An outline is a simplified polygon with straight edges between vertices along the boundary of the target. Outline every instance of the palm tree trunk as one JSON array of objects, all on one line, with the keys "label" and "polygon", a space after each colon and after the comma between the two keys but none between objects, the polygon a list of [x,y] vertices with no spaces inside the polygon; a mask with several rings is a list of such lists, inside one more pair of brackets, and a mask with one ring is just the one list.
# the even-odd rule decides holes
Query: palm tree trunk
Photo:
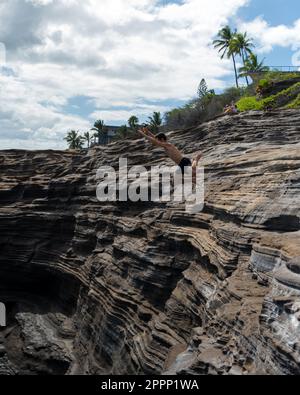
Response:
[{"label": "palm tree trunk", "polygon": [[236,87],[239,88],[238,79],[236,64],[235,57],[233,53],[232,56],[234,67],[235,75],[236,83]]},{"label": "palm tree trunk", "polygon": [[[242,58],[244,66],[245,66],[245,54],[243,50],[242,51]],[[247,85],[248,86],[249,86],[249,82],[247,74],[245,77]]]}]

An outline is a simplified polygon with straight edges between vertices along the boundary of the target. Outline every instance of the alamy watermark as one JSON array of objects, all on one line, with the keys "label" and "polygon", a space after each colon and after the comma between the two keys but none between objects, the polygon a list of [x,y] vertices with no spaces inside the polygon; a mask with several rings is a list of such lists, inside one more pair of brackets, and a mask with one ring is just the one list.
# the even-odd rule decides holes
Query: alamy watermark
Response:
[{"label": "alamy watermark", "polygon": [[150,170],[143,166],[134,166],[128,169],[128,160],[125,158],[120,158],[118,172],[112,166],[104,166],[99,168],[97,172],[97,199],[101,202],[140,202],[157,202],[170,203],[168,202],[185,203],[185,210],[190,213],[198,213],[202,211],[204,207],[204,167],[191,168],[191,166],[185,167],[183,172],[178,166],[152,166]]},{"label": "alamy watermark", "polygon": [[300,71],[300,46],[295,46],[294,49],[295,52],[294,53],[291,60],[292,61],[292,65],[298,67],[298,71]]},{"label": "alamy watermark", "polygon": [[6,325],[6,307],[4,303],[0,303],[0,327],[5,327]]},{"label": "alamy watermark", "polygon": [[6,47],[4,43],[0,42],[0,68],[5,66],[6,64]]}]

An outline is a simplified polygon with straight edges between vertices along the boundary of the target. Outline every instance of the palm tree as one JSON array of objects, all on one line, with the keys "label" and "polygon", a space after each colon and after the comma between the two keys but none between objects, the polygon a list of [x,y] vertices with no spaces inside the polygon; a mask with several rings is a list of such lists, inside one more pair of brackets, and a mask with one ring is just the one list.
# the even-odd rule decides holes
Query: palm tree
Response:
[{"label": "palm tree", "polygon": [[118,134],[122,137],[124,138],[127,137],[128,133],[128,129],[127,125],[122,125],[119,129]]},{"label": "palm tree", "polygon": [[128,121],[128,124],[130,128],[132,131],[136,131],[138,126],[139,120],[136,116],[131,116]]},{"label": "palm tree", "polygon": [[237,70],[235,57],[236,53],[235,49],[232,45],[232,42],[236,34],[236,30],[233,32],[229,26],[226,26],[218,32],[218,39],[214,40],[213,43],[215,48],[219,50],[219,53],[223,53],[221,55],[221,59],[223,59],[226,55],[228,59],[232,58],[233,62],[236,82],[237,89],[239,87]]},{"label": "palm tree", "polygon": [[126,138],[128,136],[128,132],[129,130],[127,126],[128,125],[121,125],[118,130],[116,134],[113,139],[114,141],[118,141],[118,140]]},{"label": "palm tree", "polygon": [[258,56],[252,53],[251,53],[247,59],[245,61],[245,65],[241,68],[239,70],[240,76],[243,77],[247,75],[249,75],[249,73],[257,73],[268,72],[270,67],[264,66],[264,59],[260,62],[259,63]]},{"label": "palm tree", "polygon": [[96,137],[98,138],[98,143],[100,146],[101,140],[101,136],[104,136],[105,140],[107,139],[107,132],[105,129],[105,124],[103,120],[97,120],[94,125],[94,127],[90,130],[95,131],[96,131],[95,136]]},{"label": "palm tree", "polygon": [[[232,40],[231,44],[232,50],[240,55],[243,61],[245,67],[245,63],[248,58],[248,56],[252,54],[252,48],[254,48],[255,47],[251,39],[247,36],[247,32],[243,33],[236,33]],[[249,86],[248,76],[247,75],[245,76],[247,85]]]},{"label": "palm tree", "polygon": [[84,141],[87,143],[87,147],[89,150],[91,143],[92,137],[93,137],[88,130],[87,132],[85,132],[83,137]]},{"label": "palm tree", "polygon": [[152,116],[150,117],[149,118],[150,123],[150,127],[153,133],[157,133],[159,130],[159,129],[163,122],[162,117],[160,112],[154,112]]},{"label": "palm tree", "polygon": [[64,139],[65,140],[66,140],[69,145],[69,149],[75,150],[78,149],[82,149],[83,147],[83,138],[84,137],[80,136],[79,131],[77,131],[71,130]]}]

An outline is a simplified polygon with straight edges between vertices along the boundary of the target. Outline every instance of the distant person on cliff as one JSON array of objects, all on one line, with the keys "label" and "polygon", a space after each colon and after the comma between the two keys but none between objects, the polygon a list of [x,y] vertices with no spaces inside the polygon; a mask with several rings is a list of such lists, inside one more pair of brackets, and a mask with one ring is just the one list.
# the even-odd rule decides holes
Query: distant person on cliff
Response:
[{"label": "distant person on cliff", "polygon": [[232,103],[232,113],[234,114],[238,114],[239,112],[237,105],[233,102]]},{"label": "distant person on cliff", "polygon": [[225,115],[235,115],[239,113],[238,108],[234,102],[232,102],[231,105],[226,105],[223,111]]},{"label": "distant person on cliff", "polygon": [[192,167],[193,173],[193,183],[197,182],[196,181],[196,170],[199,162],[202,157],[201,153],[197,154],[197,156],[192,161],[188,158],[183,156],[183,155],[176,146],[168,142],[167,136],[163,133],[160,133],[156,136],[151,133],[147,127],[144,127],[138,132],[155,146],[160,147],[164,149],[168,157],[173,160],[175,164],[179,166],[183,175],[185,167]]}]

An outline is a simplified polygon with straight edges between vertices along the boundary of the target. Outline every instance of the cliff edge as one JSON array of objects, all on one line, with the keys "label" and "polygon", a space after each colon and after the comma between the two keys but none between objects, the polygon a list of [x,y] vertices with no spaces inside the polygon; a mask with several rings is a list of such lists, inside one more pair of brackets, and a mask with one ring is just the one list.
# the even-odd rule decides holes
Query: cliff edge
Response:
[{"label": "cliff edge", "polygon": [[150,166],[169,162],[160,150],[152,149],[142,140],[121,142],[79,153],[51,151],[0,151],[0,300],[7,306],[7,327],[0,330],[0,374],[168,374],[177,373],[200,374],[300,374],[300,131],[300,110],[279,110],[271,113],[253,112],[218,119],[188,130],[172,132],[169,138],[188,155],[200,150],[204,152],[205,180],[205,207],[203,212],[194,215],[186,213],[183,205],[171,203],[99,203],[96,198],[96,171],[99,166],[108,164],[117,168],[119,156],[129,158],[129,164]]}]

